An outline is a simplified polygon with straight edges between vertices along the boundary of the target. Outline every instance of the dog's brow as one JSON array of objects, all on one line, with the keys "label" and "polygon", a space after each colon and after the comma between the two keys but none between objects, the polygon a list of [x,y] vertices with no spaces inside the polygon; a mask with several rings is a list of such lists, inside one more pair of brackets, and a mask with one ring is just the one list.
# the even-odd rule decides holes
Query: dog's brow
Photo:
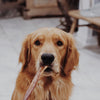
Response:
[{"label": "dog's brow", "polygon": [[62,36],[60,35],[55,34],[53,37],[53,39],[58,40],[62,40],[63,41],[64,40]]},{"label": "dog's brow", "polygon": [[38,33],[34,36],[33,34],[33,38],[32,36],[33,40],[34,40],[39,37],[42,37],[40,35],[43,33]]}]

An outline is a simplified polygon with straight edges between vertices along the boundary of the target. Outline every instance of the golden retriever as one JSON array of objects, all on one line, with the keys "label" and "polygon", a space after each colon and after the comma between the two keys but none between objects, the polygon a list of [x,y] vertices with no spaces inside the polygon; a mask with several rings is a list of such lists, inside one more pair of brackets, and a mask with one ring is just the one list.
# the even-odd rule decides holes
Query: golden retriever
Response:
[{"label": "golden retriever", "polygon": [[16,81],[16,85],[12,96],[12,100],[23,100],[25,94],[34,76],[38,70],[41,65],[46,65],[48,66],[44,71],[34,90],[32,92],[28,100],[69,100],[70,95],[71,95],[73,84],[71,80],[71,74],[72,70],[76,69],[76,66],[78,66],[79,58],[79,54],[75,46],[75,44],[72,35],[65,32],[59,29],[55,28],[42,28],[28,35],[24,41],[22,45],[22,47],[19,58],[19,62],[23,63],[22,64],[22,66],[21,71],[20,71]]}]

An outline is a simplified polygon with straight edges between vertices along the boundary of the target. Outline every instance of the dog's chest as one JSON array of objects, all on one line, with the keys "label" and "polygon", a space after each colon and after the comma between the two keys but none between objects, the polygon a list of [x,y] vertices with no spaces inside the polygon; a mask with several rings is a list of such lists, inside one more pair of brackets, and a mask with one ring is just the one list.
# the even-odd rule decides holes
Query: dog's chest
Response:
[{"label": "dog's chest", "polygon": [[45,89],[44,90],[43,82],[41,82],[38,84],[37,85],[35,89],[33,95],[34,93],[34,100],[68,100],[68,98],[71,92],[72,84],[71,82],[68,83],[67,81],[67,83],[61,80],[57,80],[59,81],[54,82],[49,86]]}]

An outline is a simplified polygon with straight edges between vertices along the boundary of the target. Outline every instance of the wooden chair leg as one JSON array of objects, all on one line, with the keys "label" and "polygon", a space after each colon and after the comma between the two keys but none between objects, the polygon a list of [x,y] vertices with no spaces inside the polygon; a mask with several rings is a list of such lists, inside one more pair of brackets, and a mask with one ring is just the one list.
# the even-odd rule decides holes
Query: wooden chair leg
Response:
[{"label": "wooden chair leg", "polygon": [[100,33],[98,31],[98,38],[97,36],[98,42],[98,46],[100,46]]},{"label": "wooden chair leg", "polygon": [[73,34],[75,30],[77,22],[77,19],[74,19],[71,27],[70,33]]}]

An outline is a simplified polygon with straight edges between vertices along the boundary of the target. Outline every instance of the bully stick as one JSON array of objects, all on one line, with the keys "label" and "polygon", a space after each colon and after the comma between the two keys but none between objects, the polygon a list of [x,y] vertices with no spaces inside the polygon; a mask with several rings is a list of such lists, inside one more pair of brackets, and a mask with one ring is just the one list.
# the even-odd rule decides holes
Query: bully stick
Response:
[{"label": "bully stick", "polygon": [[33,91],[35,87],[40,77],[40,76],[47,67],[46,65],[45,67],[43,66],[41,67],[40,67],[33,79],[27,91],[26,92],[25,96],[23,100],[28,100],[28,98],[30,95],[32,91],[32,89]]}]

